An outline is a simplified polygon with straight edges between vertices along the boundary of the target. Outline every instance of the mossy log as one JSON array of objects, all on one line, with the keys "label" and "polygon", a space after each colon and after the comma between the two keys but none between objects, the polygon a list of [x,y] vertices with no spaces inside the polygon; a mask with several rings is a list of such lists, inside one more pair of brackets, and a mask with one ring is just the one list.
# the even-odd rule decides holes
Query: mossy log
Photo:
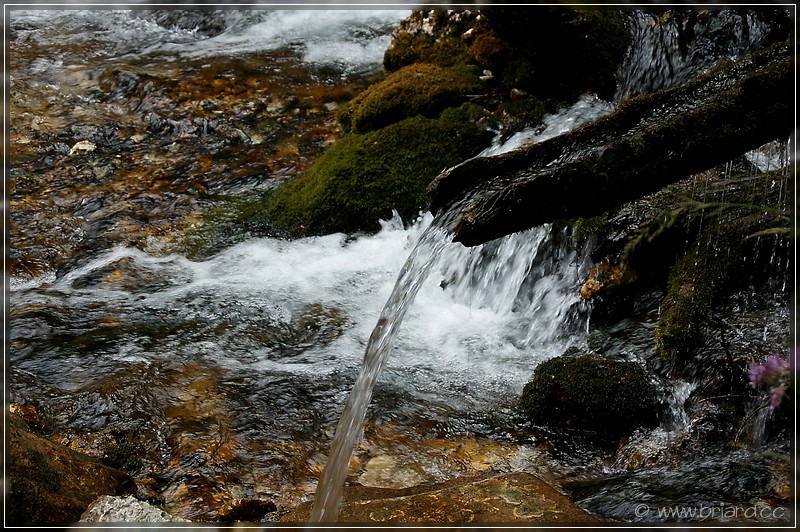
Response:
[{"label": "mossy log", "polygon": [[613,113],[564,135],[498,156],[473,158],[446,170],[435,178],[428,187],[433,213],[443,211],[459,201],[460,214],[452,230],[455,240],[471,246],[554,220],[593,216],[658,190],[681,179],[723,163],[775,139],[788,137],[793,127],[794,113],[794,71],[791,58],[791,45],[787,40],[736,62],[723,61],[711,71],[684,85],[628,100]]}]

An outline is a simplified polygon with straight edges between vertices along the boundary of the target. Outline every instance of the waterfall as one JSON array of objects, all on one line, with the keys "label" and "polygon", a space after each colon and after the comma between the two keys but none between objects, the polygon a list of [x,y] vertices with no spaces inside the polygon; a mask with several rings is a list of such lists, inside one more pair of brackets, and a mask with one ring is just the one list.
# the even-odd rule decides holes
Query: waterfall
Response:
[{"label": "waterfall", "polygon": [[632,35],[632,42],[621,69],[620,80],[615,101],[620,102],[632,97],[679,85],[706,71],[723,58],[734,60],[769,44],[783,31],[779,22],[770,18],[769,13],[750,10],[716,10],[702,11],[692,10],[646,11],[638,10],[630,13],[627,22]]},{"label": "waterfall", "polygon": [[[451,243],[452,224],[456,221],[469,196],[437,216],[420,238],[401,270],[393,290],[368,341],[361,370],[346,403],[335,433],[328,459],[319,482],[310,518],[310,522],[332,522],[336,520],[344,483],[353,451],[362,434],[364,421],[375,384],[387,363],[391,345],[408,310],[436,263],[445,255],[442,288],[471,308],[489,308],[498,313],[516,317],[516,341],[527,347],[558,345],[562,348],[575,338],[576,327],[587,310],[577,296],[579,281],[588,267],[587,256],[579,257],[574,245],[554,245],[559,241],[571,243],[568,235],[548,224],[515,234],[469,249]],[[524,132],[505,143],[497,143],[482,154],[493,155],[507,151],[525,143],[533,143],[554,136],[607,113],[612,107],[593,96],[585,96],[570,108],[545,118],[546,127]]]}]

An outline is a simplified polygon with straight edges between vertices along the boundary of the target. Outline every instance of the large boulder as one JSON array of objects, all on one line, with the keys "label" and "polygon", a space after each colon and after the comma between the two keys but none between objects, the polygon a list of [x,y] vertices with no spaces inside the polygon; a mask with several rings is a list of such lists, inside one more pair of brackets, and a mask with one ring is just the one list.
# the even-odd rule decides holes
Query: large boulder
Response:
[{"label": "large boulder", "polygon": [[586,354],[579,356],[564,355],[545,361],[536,368],[532,379],[524,388],[520,403],[521,408],[533,424],[573,429],[599,441],[613,441],[641,426],[653,426],[657,424],[659,405],[656,389],[643,367],[638,363],[612,359],[596,355]]},{"label": "large boulder", "polygon": [[509,6],[490,6],[481,10],[416,10],[393,34],[392,42],[384,56],[384,66],[391,71],[415,63],[432,63],[444,66],[471,64],[491,72],[495,83],[505,93],[513,87],[543,97],[574,98],[583,91],[592,91],[610,99],[616,89],[616,69],[622,62],[631,37],[623,22],[621,12],[612,10],[579,10],[566,7],[552,8]]},{"label": "large boulder", "polygon": [[30,432],[22,418],[10,413],[7,417],[7,478],[6,520],[8,525],[34,525],[45,526],[64,525],[77,522],[86,508],[101,495],[120,495],[132,493],[135,489],[133,480],[128,474],[105,465],[97,459],[72,450]]}]

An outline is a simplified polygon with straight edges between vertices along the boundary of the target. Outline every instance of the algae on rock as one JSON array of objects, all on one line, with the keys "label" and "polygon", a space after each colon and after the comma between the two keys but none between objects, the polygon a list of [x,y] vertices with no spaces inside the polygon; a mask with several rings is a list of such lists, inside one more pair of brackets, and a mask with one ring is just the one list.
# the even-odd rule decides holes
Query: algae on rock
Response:
[{"label": "algae on rock", "polygon": [[457,108],[448,108],[436,119],[415,116],[370,133],[346,136],[330,148],[309,171],[278,189],[268,208],[269,218],[296,235],[342,232],[373,231],[379,229],[379,219],[389,219],[395,209],[405,221],[415,218],[428,202],[426,188],[431,179],[443,169],[473,155],[490,140],[491,133],[476,125],[476,117],[483,112],[475,106],[465,104]]},{"label": "algae on rock", "polygon": [[481,90],[480,80],[474,69],[465,66],[444,68],[433,64],[421,63],[407,66],[393,73],[382,81],[371,86],[348,103],[337,115],[344,132],[363,133],[372,131],[410,117],[421,115],[435,119],[445,108],[458,106],[465,101],[467,95]]}]

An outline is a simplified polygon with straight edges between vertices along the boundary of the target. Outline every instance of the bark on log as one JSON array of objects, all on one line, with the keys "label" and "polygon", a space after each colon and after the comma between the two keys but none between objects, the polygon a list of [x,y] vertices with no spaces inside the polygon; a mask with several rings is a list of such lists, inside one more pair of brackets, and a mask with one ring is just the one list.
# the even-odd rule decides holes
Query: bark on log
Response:
[{"label": "bark on log", "polygon": [[786,41],[735,62],[725,61],[706,74],[684,85],[628,100],[609,115],[561,136],[498,156],[473,158],[442,172],[428,187],[433,213],[453,208],[459,211],[451,231],[456,241],[472,246],[544,223],[581,216],[593,216],[658,190],[685,177],[719,165],[775,139],[788,138],[794,125],[794,71],[791,59],[791,41]]}]

